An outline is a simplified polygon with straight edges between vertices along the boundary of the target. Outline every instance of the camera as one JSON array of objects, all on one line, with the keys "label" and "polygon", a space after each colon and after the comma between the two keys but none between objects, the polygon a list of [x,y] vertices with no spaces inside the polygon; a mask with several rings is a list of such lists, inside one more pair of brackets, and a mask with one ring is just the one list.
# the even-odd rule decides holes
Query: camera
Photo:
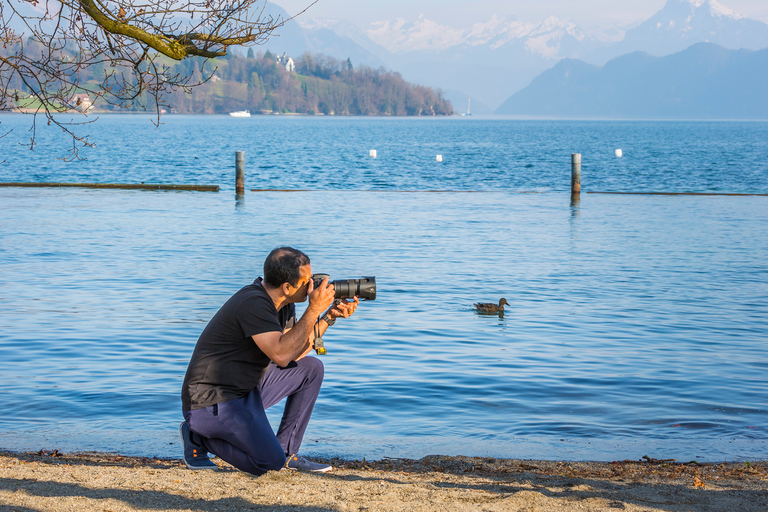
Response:
[{"label": "camera", "polygon": [[[335,299],[341,299],[350,298],[356,296],[363,300],[375,300],[376,296],[376,288],[375,277],[362,277],[358,279],[346,279],[330,281],[335,290]],[[311,276],[314,283],[314,287],[318,287],[325,278],[330,278],[329,274],[322,274],[318,273]]]}]

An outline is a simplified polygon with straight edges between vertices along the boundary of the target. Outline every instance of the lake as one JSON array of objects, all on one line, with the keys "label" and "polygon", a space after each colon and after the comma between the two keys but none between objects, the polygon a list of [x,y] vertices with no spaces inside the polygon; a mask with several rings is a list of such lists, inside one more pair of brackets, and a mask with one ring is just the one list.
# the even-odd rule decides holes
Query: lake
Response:
[{"label": "lake", "polygon": [[[265,116],[238,119],[227,116],[165,116],[157,130],[146,116],[104,116],[84,128],[97,144],[84,161],[65,162],[67,139],[40,125],[35,151],[20,145],[28,138],[29,116],[2,115],[0,151],[0,181],[216,184],[220,193],[200,192],[0,187],[0,391],[7,412],[0,419],[0,448],[20,451],[45,449],[114,451],[131,455],[179,457],[180,386],[192,349],[205,324],[230,295],[260,274],[264,256],[277,245],[290,244],[310,254],[313,269],[340,278],[376,275],[378,299],[362,304],[354,318],[339,322],[326,333],[325,381],[301,450],[306,455],[382,458],[436,454],[572,460],[617,460],[650,457],[708,461],[768,459],[768,196],[681,196],[588,194],[595,191],[768,194],[768,122],[591,121],[478,118],[414,119]],[[581,202],[570,203],[570,154],[583,153]],[[246,151],[246,195],[234,197],[234,151]],[[503,317],[477,315],[472,303],[497,301],[502,296],[511,304]],[[300,192],[251,192],[255,189],[304,189]],[[280,411],[273,407],[269,414],[276,426]]]}]

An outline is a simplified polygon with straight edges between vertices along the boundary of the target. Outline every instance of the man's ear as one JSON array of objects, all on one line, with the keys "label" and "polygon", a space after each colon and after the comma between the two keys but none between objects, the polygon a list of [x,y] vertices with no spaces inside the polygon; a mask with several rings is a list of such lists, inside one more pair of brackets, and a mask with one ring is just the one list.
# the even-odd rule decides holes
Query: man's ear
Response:
[{"label": "man's ear", "polygon": [[283,283],[281,287],[282,291],[283,294],[287,296],[290,295],[290,284],[286,282],[287,283]]}]

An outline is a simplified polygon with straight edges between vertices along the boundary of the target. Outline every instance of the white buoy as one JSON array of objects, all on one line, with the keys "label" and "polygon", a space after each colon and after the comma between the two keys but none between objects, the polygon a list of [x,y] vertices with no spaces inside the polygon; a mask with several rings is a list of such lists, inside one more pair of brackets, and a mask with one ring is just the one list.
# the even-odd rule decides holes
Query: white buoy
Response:
[{"label": "white buoy", "polygon": [[618,158],[622,158],[623,154],[623,153],[622,149],[616,149],[615,152],[615,156]]},{"label": "white buoy", "polygon": [[375,150],[371,150],[370,149],[369,154],[370,157],[375,159],[377,156],[377,151]]},{"label": "white buoy", "polygon": [[442,155],[436,155],[436,161],[438,162],[442,162],[443,160],[443,159]]}]

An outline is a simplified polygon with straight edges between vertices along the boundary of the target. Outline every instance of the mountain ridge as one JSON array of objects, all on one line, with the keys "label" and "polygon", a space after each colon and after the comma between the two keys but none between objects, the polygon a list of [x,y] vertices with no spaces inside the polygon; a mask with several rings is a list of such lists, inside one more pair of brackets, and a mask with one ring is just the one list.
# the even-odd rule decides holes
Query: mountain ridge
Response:
[{"label": "mountain ridge", "polygon": [[768,90],[764,86],[768,77],[768,50],[731,50],[712,43],[698,43],[681,52],[662,57],[653,56],[645,52],[635,52],[613,59],[601,67],[574,59],[565,59],[533,80],[529,86],[514,94],[494,112],[501,115],[585,116],[650,118],[703,118],[708,119],[729,118],[768,119]]}]

